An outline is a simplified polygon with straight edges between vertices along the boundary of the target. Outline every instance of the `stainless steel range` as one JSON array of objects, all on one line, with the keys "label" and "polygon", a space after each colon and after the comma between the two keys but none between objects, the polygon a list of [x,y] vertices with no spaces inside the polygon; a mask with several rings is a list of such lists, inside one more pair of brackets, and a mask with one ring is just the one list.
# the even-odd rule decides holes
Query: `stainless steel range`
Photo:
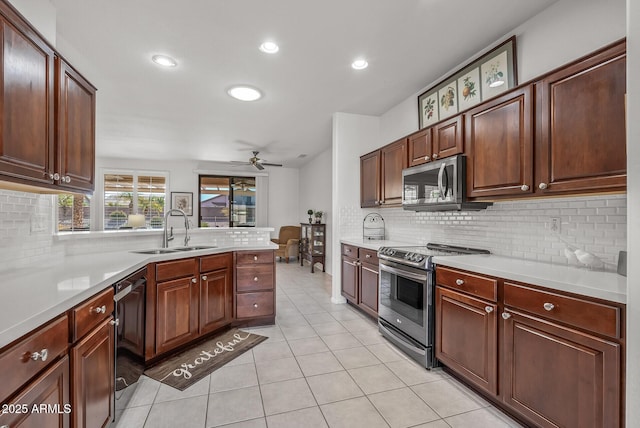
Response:
[{"label": "stainless steel range", "polygon": [[434,367],[436,363],[434,355],[435,317],[435,267],[432,262],[432,256],[474,254],[489,254],[489,251],[477,249],[430,243],[426,246],[410,247],[384,247],[379,250],[379,297],[378,322],[380,332],[412,358],[428,368]]}]

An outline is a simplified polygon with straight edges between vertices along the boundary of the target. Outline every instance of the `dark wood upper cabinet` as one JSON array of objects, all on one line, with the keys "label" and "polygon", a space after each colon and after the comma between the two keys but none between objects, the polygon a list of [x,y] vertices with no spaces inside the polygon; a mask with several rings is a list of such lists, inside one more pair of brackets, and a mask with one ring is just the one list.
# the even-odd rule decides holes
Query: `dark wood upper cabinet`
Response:
[{"label": "dark wood upper cabinet", "polygon": [[0,135],[0,177],[40,184],[53,184],[54,159],[54,51],[41,39],[4,3],[0,3],[0,30],[2,59],[0,72],[3,92],[0,98],[0,118],[2,122],[2,131]]},{"label": "dark wood upper cabinet", "polygon": [[361,207],[375,207],[379,206],[380,202],[380,150],[376,151],[360,157],[360,189]]},{"label": "dark wood upper cabinet", "polygon": [[381,200],[380,204],[384,206],[397,206],[401,205],[403,192],[402,185],[402,170],[408,167],[407,144],[407,139],[403,138],[380,149],[381,155]]},{"label": "dark wood upper cabinet", "polygon": [[0,180],[18,184],[56,190],[88,193],[94,191],[95,147],[95,88],[61,58],[55,51],[14,8],[4,1],[0,1],[0,77],[2,89],[0,100],[0,119],[2,123],[0,134]]},{"label": "dark wood upper cabinet", "polygon": [[462,153],[464,149],[463,140],[464,142],[464,123],[462,114],[441,122],[433,126],[433,149],[432,160],[434,160]]},{"label": "dark wood upper cabinet", "polygon": [[467,187],[469,197],[489,197],[531,194],[534,188],[533,181],[533,111],[532,84],[517,89],[481,105],[465,113],[465,141],[467,157]]},{"label": "dark wood upper cabinet", "polygon": [[408,137],[409,161],[409,166],[416,166],[428,162],[432,160],[433,146],[432,136],[433,132],[432,128],[428,128],[415,133]]},{"label": "dark wood upper cabinet", "polygon": [[617,191],[626,190],[626,145],[625,122],[626,62],[626,41],[608,47],[552,73],[535,83],[536,97],[536,191],[542,194]]},{"label": "dark wood upper cabinet", "polygon": [[61,174],[60,185],[73,190],[86,191],[93,191],[94,187],[95,155],[95,88],[62,59],[56,57],[57,73],[57,102],[56,107],[58,124],[57,133],[57,152],[58,165],[56,169]]}]

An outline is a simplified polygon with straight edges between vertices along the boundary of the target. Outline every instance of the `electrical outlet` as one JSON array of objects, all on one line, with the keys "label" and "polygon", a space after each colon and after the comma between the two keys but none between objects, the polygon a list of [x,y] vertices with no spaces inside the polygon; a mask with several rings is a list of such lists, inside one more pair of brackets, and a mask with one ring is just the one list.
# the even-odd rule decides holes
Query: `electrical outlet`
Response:
[{"label": "electrical outlet", "polygon": [[560,233],[561,225],[560,218],[551,217],[553,218],[550,219],[550,229],[551,231],[556,233]]}]

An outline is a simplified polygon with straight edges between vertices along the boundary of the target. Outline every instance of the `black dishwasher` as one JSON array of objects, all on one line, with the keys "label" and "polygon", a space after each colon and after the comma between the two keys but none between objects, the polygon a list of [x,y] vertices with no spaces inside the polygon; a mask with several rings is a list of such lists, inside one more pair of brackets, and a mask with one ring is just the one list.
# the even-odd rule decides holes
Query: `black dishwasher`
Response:
[{"label": "black dishwasher", "polygon": [[140,269],[114,285],[115,296],[116,342],[115,346],[116,358],[116,401],[118,401],[118,392],[136,383],[144,371],[145,320],[146,314],[146,293],[147,267]]}]

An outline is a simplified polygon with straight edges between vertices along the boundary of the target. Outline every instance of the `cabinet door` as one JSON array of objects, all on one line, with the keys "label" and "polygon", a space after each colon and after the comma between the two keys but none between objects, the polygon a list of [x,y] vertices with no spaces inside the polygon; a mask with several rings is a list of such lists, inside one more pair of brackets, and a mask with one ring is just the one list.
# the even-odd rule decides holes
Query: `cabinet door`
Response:
[{"label": "cabinet door", "polygon": [[177,346],[197,337],[198,333],[198,281],[194,276],[165,282],[157,283],[156,331],[156,353],[159,354],[171,350]]},{"label": "cabinet door", "polygon": [[465,126],[468,160],[467,164],[468,196],[473,197],[515,195],[526,195],[532,193],[534,188],[533,181],[533,114],[532,85],[518,89],[470,111],[465,114]]},{"label": "cabinet door", "polygon": [[625,111],[626,76],[626,43],[621,43],[564,68],[536,83],[537,118],[536,135],[536,191],[544,194],[616,190],[624,190],[626,186],[626,158]]},{"label": "cabinet door", "polygon": [[200,281],[200,313],[199,332],[201,335],[214,330],[227,324],[232,321],[232,306],[233,302],[231,269],[224,269],[201,274]]},{"label": "cabinet door", "polygon": [[[27,428],[61,428],[70,426],[70,412],[72,408],[69,399],[69,358],[65,356],[50,367],[41,375],[25,387],[13,400],[6,404],[18,406],[22,412],[14,412],[8,413],[0,412],[0,426]],[[33,406],[45,406],[52,409],[59,409],[59,413],[41,412],[32,412]]]},{"label": "cabinet door", "polygon": [[410,136],[408,141],[409,159],[409,166],[414,166],[422,164],[432,160],[431,157],[434,152],[432,144],[432,128],[428,128]]},{"label": "cabinet door", "polygon": [[[54,164],[54,51],[24,24],[18,28],[0,17],[1,59],[0,79],[3,91],[0,97],[0,120],[2,124],[0,139],[0,174],[29,181],[49,184],[53,182]],[[16,23],[20,23],[21,19],[3,7],[3,13],[8,13]]]},{"label": "cabinet door", "polygon": [[359,306],[372,316],[377,317],[378,309],[378,279],[379,277],[378,266],[370,263],[362,263],[360,267],[360,291]]},{"label": "cabinet door", "polygon": [[379,150],[372,153],[365,155],[360,158],[360,199],[361,207],[377,207],[380,203],[380,175],[381,171],[380,160],[380,152]]},{"label": "cabinet door", "polygon": [[60,185],[73,190],[88,191],[94,190],[95,153],[95,89],[80,75],[61,59],[57,58],[57,118],[58,122],[57,145],[58,165],[55,169],[61,174]]},{"label": "cabinet door", "polygon": [[437,124],[433,127],[433,150],[432,159],[437,159],[450,156],[464,152],[463,151],[463,118],[461,114],[452,118]]},{"label": "cabinet door", "polygon": [[407,139],[402,139],[382,148],[381,151],[381,204],[384,206],[397,206],[401,205],[403,192],[402,183],[402,170],[408,166],[407,145]]},{"label": "cabinet door", "polygon": [[509,310],[504,311],[504,362],[502,391],[505,403],[540,427],[554,427],[599,428],[620,426],[620,385],[621,365],[620,345],[546,321]]},{"label": "cabinet door", "polygon": [[357,288],[358,284],[358,271],[357,260],[349,257],[342,256],[342,270],[341,274],[342,288],[342,295],[350,301],[357,304],[358,296],[358,292]]},{"label": "cabinet door", "polygon": [[497,395],[497,322],[496,313],[498,305],[437,286],[436,291],[436,340],[435,349],[437,358],[454,371],[482,389],[493,395]]},{"label": "cabinet door", "polygon": [[71,349],[73,426],[77,428],[92,427],[108,427],[114,416],[114,404],[115,378],[114,369],[115,365],[114,358],[114,330],[110,318],[105,320],[91,333]]}]

